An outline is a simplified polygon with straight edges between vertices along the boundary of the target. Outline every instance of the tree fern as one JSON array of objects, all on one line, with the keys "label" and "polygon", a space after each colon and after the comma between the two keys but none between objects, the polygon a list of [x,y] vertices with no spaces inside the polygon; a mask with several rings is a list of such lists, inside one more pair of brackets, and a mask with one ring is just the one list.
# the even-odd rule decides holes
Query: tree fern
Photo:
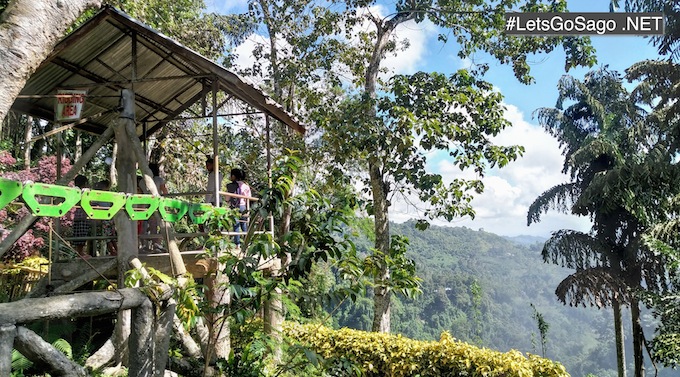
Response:
[{"label": "tree fern", "polygon": [[[14,377],[23,376],[23,371],[30,369],[34,365],[31,361],[14,348],[12,351],[12,360],[11,367],[13,372],[12,375]],[[73,353],[71,344],[67,341],[61,338],[59,338],[52,343],[52,346],[59,351],[65,354],[69,359],[73,359]]]},{"label": "tree fern", "polygon": [[[12,353],[12,361],[11,363],[12,371],[17,372],[22,372],[30,367],[34,364],[19,352],[13,348]],[[13,373],[13,377],[17,374]],[[22,373],[18,375],[24,375]]]}]

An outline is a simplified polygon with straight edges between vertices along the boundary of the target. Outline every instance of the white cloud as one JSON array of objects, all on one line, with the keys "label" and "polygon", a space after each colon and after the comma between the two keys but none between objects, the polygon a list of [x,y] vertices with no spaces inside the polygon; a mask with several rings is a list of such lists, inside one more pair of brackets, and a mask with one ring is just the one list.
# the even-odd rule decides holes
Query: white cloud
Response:
[{"label": "white cloud", "polygon": [[[433,221],[435,225],[465,226],[475,229],[482,228],[486,231],[502,235],[518,235],[522,234],[542,236],[549,236],[551,232],[561,229],[573,229],[581,231],[588,231],[590,227],[589,219],[557,213],[553,211],[543,215],[540,222],[527,227],[527,212],[529,207],[538,196],[550,187],[568,181],[568,177],[561,173],[562,165],[562,157],[557,141],[538,126],[524,120],[524,116],[515,106],[507,105],[506,117],[514,125],[495,137],[494,142],[500,145],[512,145],[517,144],[525,146],[525,152],[523,157],[501,169],[493,169],[483,180],[486,190],[480,195],[476,196],[472,203],[477,215],[474,220],[468,218],[458,219],[450,223],[443,220]],[[472,178],[471,173],[464,173],[444,159],[430,165],[432,169],[443,175],[444,179],[449,181],[454,177]],[[417,216],[416,211],[401,201],[397,201],[392,208],[391,220],[399,222]]]},{"label": "white cloud", "polygon": [[[241,44],[234,49],[233,53],[237,55],[237,57],[234,62],[235,66],[241,69],[251,69],[256,61],[252,53],[257,46],[264,45],[267,50],[269,47],[269,38],[265,36],[257,34],[252,34]],[[244,79],[246,79],[256,86],[260,86],[264,82],[264,78],[261,74],[257,76],[250,75]],[[264,61],[262,64],[262,71],[267,72],[269,65],[269,61]]]},{"label": "white cloud", "polygon": [[409,44],[407,49],[403,51],[398,51],[396,55],[389,55],[383,61],[382,65],[394,74],[412,74],[422,69],[427,51],[427,41],[437,34],[437,27],[428,20],[420,23],[413,21],[409,21],[398,26],[395,33],[398,37],[400,41],[404,40],[408,40]]}]

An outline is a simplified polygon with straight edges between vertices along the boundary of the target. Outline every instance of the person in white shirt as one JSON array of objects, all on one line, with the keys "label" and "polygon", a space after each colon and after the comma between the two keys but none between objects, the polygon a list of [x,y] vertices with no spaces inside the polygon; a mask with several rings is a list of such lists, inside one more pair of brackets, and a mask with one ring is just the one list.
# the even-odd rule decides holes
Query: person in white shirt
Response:
[{"label": "person in white shirt", "polygon": [[[217,201],[217,197],[215,194],[215,175],[216,175],[214,162],[214,158],[210,156],[206,156],[206,169],[209,173],[207,187],[204,202],[216,205]],[[221,172],[218,172],[217,176],[218,184],[217,182],[218,191],[221,189],[223,176]]]}]

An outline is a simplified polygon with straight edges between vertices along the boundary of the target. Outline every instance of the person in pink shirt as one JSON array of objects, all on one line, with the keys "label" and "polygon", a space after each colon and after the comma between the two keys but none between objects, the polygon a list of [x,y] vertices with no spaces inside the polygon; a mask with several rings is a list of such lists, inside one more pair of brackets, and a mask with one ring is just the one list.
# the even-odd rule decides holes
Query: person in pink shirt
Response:
[{"label": "person in pink shirt", "polygon": [[[235,189],[235,194],[248,197],[252,197],[252,192],[250,186],[245,181],[245,172],[240,169],[236,168],[231,170],[231,174],[230,178],[232,182],[228,186],[228,191]],[[241,214],[241,216],[234,226],[234,232],[247,232],[248,221],[249,217],[248,210],[249,212],[249,204],[247,198],[240,197],[238,198],[233,198],[229,201],[232,208],[238,208]],[[241,243],[240,234],[234,236],[234,242],[239,248]]]}]

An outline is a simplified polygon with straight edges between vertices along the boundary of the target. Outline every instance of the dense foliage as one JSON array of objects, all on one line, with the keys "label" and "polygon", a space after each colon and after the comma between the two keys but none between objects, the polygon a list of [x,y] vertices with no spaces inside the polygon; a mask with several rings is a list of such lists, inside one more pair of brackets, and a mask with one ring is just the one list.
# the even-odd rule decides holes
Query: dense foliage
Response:
[{"label": "dense foliage", "polygon": [[[401,224],[390,223],[392,231],[409,237],[410,243],[406,256],[416,262],[418,276],[423,279],[422,286],[423,293],[417,300],[393,298],[393,332],[417,340],[436,340],[445,330],[461,341],[501,351],[518,350],[524,353],[542,354],[540,326],[534,318],[533,306],[549,326],[545,342],[545,356],[563,364],[572,376],[585,376],[590,373],[602,377],[616,377],[615,337],[612,328],[612,312],[589,308],[562,306],[555,295],[555,286],[573,270],[542,262],[541,249],[545,238],[528,237],[517,240],[502,237],[484,231],[465,228],[432,226],[424,231],[417,231],[414,220]],[[345,303],[333,313],[334,326],[370,330],[372,305],[370,299],[359,297],[355,303]],[[649,312],[643,312],[645,332],[650,335],[655,327]],[[370,245],[370,240],[356,240],[358,250],[366,250]],[[662,370],[660,376],[673,375],[671,370]],[[633,360],[629,348],[627,360]],[[630,329],[630,323],[625,323],[625,328]],[[649,362],[646,367],[653,369]]]},{"label": "dense foliage", "polygon": [[395,335],[346,329],[335,330],[316,324],[301,325],[293,323],[285,323],[283,333],[316,351],[323,358],[333,358],[346,361],[358,368],[362,376],[376,376],[405,377],[409,376],[436,377],[448,375],[461,375],[473,377],[501,376],[508,377],[532,376],[539,377],[569,377],[567,371],[558,363],[532,355],[525,356],[521,353],[513,350],[505,353],[477,347],[458,341],[448,333],[442,333],[439,341],[418,341]]}]

